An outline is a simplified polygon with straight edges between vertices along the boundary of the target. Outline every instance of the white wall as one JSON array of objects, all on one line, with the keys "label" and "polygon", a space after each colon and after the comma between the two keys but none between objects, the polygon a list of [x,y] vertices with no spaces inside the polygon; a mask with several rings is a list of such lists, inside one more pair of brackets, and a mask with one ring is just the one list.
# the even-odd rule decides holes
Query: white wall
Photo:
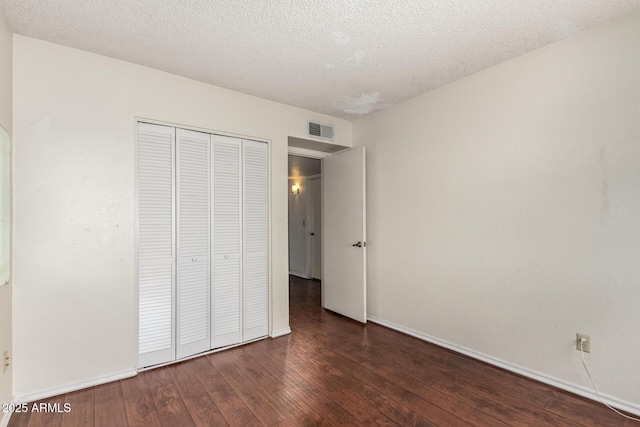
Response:
[{"label": "white wall", "polygon": [[14,339],[15,369],[14,394],[18,397],[132,370],[136,361],[134,249],[134,116],[263,138],[271,139],[271,204],[273,330],[277,332],[288,329],[287,226],[287,136],[306,138],[307,118],[335,124],[337,144],[351,145],[351,123],[227,90],[136,65],[16,35],[14,42],[15,186]]},{"label": "white wall", "polygon": [[[289,273],[307,278],[308,247],[307,236],[307,216],[308,202],[307,181],[305,177],[299,177],[295,178],[289,178],[288,182],[289,224]],[[297,183],[300,187],[299,194],[293,194],[291,190],[292,186]]]},{"label": "white wall", "polygon": [[13,35],[4,16],[0,10],[0,124],[10,135],[12,132],[12,67]]},{"label": "white wall", "polygon": [[[12,34],[8,26],[2,13],[0,11],[0,127],[4,128],[10,136],[12,129]],[[2,358],[4,351],[8,351],[11,356],[12,308],[11,284],[3,286],[0,282],[0,367],[3,361]],[[1,367],[0,370],[0,404],[10,402],[12,398],[12,366],[10,366],[8,371],[3,375]],[[2,419],[5,414],[0,414],[0,424],[2,424]],[[8,196],[3,193],[3,197]]]},{"label": "white wall", "polygon": [[576,331],[592,336],[592,352],[587,358],[602,392],[640,408],[639,329],[640,279],[640,14],[628,19],[585,32],[354,122],[354,146],[366,145],[368,152],[368,308],[371,316],[468,349],[562,382],[568,387],[590,386],[574,345]]}]

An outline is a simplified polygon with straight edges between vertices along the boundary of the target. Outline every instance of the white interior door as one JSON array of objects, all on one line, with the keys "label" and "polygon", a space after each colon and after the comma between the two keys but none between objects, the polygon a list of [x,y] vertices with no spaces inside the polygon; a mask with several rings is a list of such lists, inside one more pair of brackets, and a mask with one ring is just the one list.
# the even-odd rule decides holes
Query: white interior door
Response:
[{"label": "white interior door", "polygon": [[138,123],[137,163],[137,192],[138,300],[138,330],[139,336],[138,347],[139,355],[138,364],[140,368],[174,360],[176,356],[174,342],[174,292],[175,274],[174,173],[175,128],[170,127]]},{"label": "white interior door", "polygon": [[243,294],[243,341],[249,341],[268,334],[268,159],[267,144],[249,140],[243,140],[243,249],[243,282],[242,286]]},{"label": "white interior door", "polygon": [[178,359],[202,352],[210,349],[210,244],[209,240],[210,232],[210,181],[209,166],[210,134],[177,128],[176,132],[177,174],[177,247],[178,251],[177,276],[177,298],[176,319],[177,347],[176,351]]},{"label": "white interior door", "polygon": [[323,159],[322,165],[323,257],[323,272],[322,277],[323,307],[366,324],[366,211],[365,188],[365,151],[364,146],[337,153]]},{"label": "white interior door", "polygon": [[308,278],[307,271],[307,218],[307,204],[308,192],[305,177],[300,177],[289,180],[288,190],[294,184],[298,184],[301,188],[298,193],[292,193],[292,191],[288,191],[289,205],[289,273],[299,277]]},{"label": "white interior door", "polygon": [[309,178],[308,181],[308,185],[309,189],[312,221],[311,234],[311,270],[310,274],[311,278],[321,280],[322,277],[321,272],[322,267],[321,256],[322,245],[321,240],[322,229],[321,218],[322,213],[321,206],[321,176]]},{"label": "white interior door", "polygon": [[212,220],[212,276],[211,303],[212,309],[211,342],[212,348],[217,348],[242,342],[241,312],[242,256],[242,149],[240,139],[216,135],[212,135]]}]

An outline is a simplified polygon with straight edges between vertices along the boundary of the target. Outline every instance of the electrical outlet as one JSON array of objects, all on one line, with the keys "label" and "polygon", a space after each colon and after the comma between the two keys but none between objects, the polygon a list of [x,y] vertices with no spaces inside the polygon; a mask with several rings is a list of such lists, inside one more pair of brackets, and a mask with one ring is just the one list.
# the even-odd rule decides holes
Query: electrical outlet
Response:
[{"label": "electrical outlet", "polygon": [[3,358],[2,362],[3,368],[3,375],[8,370],[9,364],[9,360],[10,360],[9,356],[8,351],[5,351],[3,354]]},{"label": "electrical outlet", "polygon": [[[590,337],[586,335],[578,333],[576,335],[576,348],[579,352],[580,351],[582,345],[582,350],[586,353],[590,353],[590,347]],[[584,339],[584,342],[582,342],[582,339]]]}]

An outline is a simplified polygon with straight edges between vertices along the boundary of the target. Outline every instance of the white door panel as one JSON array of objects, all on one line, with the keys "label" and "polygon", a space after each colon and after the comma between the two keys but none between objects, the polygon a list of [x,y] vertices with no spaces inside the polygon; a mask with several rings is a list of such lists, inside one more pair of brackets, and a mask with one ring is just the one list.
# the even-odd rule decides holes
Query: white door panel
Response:
[{"label": "white door panel", "polygon": [[211,303],[212,307],[211,348],[217,348],[242,342],[242,331],[241,324],[242,308],[241,304],[242,276],[242,146],[241,139],[212,135],[212,170],[213,180],[212,187],[213,261],[212,265],[213,273]]},{"label": "white door panel", "polygon": [[242,342],[241,317],[241,260],[239,254],[225,254],[221,255],[215,254],[213,263],[212,310],[212,348],[218,348]]},{"label": "white door panel", "polygon": [[174,170],[175,128],[139,123],[138,128],[137,161],[137,191],[138,207],[137,211],[138,255],[138,365],[143,367],[175,360],[173,309],[174,305],[175,262],[174,195]]},{"label": "white door panel", "polygon": [[209,312],[209,257],[186,257],[181,259],[178,265],[177,296],[178,305],[177,310],[177,359],[184,358],[210,349]]},{"label": "white door panel", "polygon": [[323,247],[323,273],[322,277],[323,307],[366,324],[366,211],[365,188],[365,151],[364,146],[337,153],[323,159],[322,171]]},{"label": "white door panel", "polygon": [[322,233],[322,226],[321,219],[322,215],[321,194],[321,180],[319,177],[310,179],[307,181],[309,186],[311,201],[312,226],[311,233],[313,234],[311,237],[311,278],[321,280],[322,278],[321,272],[322,268],[322,243],[321,239]]},{"label": "white door panel", "polygon": [[210,349],[210,284],[209,259],[210,246],[209,242],[210,200],[210,177],[209,166],[210,134],[177,128],[176,133],[177,173],[177,244],[178,250],[176,323],[177,359],[187,357]]},{"label": "white door panel", "polygon": [[268,197],[267,144],[243,139],[243,170],[244,174],[243,185],[243,238],[243,341],[251,340],[268,334]]}]

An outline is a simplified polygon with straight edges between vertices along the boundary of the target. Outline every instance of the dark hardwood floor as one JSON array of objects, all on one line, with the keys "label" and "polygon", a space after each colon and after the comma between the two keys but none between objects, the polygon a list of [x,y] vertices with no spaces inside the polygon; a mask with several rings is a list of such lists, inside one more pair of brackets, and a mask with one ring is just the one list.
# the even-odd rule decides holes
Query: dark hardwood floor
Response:
[{"label": "dark hardwood floor", "polygon": [[600,405],[371,323],[365,326],[320,309],[320,283],[292,277],[290,283],[291,317],[292,335],[265,340],[165,367],[143,372],[135,377],[48,399],[43,403],[71,404],[71,413],[33,412],[13,415],[9,426],[225,426],[304,426],[351,425],[450,426],[471,425],[494,426],[512,425],[541,426],[620,426],[633,424]]}]

